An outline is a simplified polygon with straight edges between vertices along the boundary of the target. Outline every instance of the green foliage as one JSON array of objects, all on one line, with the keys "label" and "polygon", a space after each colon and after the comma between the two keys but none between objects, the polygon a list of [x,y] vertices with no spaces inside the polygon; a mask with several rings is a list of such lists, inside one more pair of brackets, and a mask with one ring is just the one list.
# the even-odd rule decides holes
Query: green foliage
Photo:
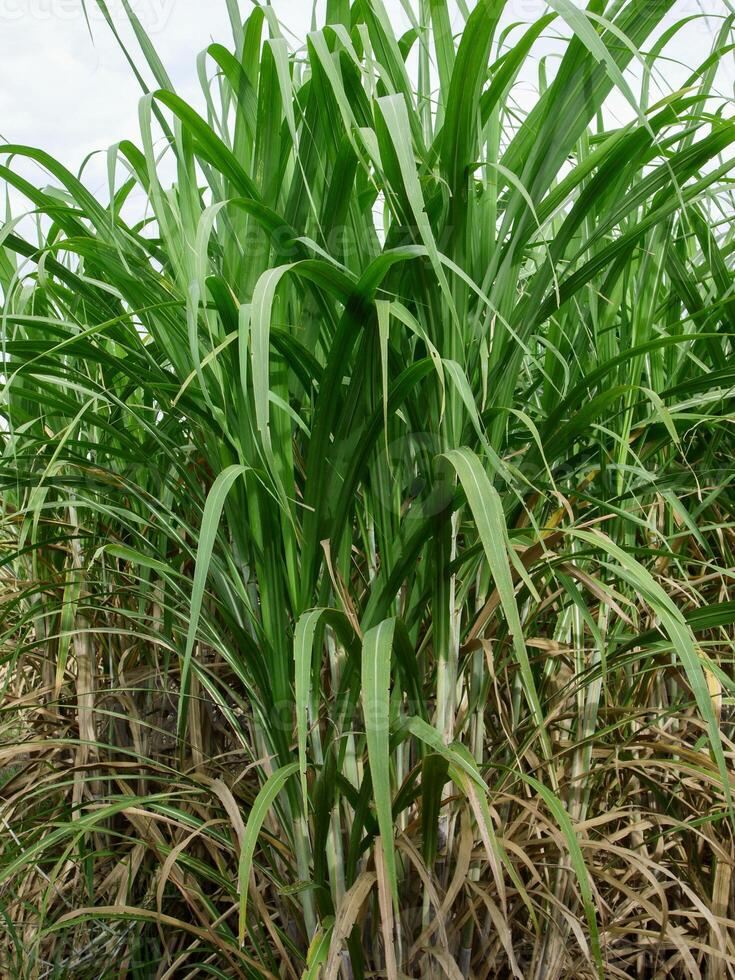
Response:
[{"label": "green foliage", "polygon": [[[551,978],[724,975],[735,960],[732,893],[734,471],[733,105],[716,90],[717,64],[731,56],[734,16],[725,3],[709,57],[678,90],[651,106],[651,79],[681,25],[667,20],[674,0],[591,0],[588,9],[557,0],[536,24],[514,24],[504,2],[407,4],[414,28],[398,37],[381,0],[335,0],[301,51],[290,51],[271,6],[255,6],[244,21],[231,0],[232,50],[213,43],[201,57],[202,113],[175,93],[153,45],[128,9],[146,68],[125,52],[143,87],[140,146],[125,141],[109,150],[110,202],[98,201],[79,179],[39,149],[4,145],[0,178],[37,214],[37,242],[9,213],[0,238],[3,355],[0,574],[3,717],[0,877],[3,976],[228,977],[447,976]],[[611,93],[631,104],[631,123],[612,124],[606,109]],[[536,70],[540,93],[527,111],[516,96]],[[46,170],[43,189],[19,174],[28,160]],[[534,60],[551,34],[562,52],[558,62]]]}]

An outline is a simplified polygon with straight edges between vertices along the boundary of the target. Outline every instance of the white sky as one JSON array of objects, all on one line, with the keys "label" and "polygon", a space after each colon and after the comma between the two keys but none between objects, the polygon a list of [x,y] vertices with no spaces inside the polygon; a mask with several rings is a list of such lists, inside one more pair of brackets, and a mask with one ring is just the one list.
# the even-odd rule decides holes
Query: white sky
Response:
[{"label": "white sky", "polygon": [[[88,0],[93,40],[88,31],[80,0],[0,0],[0,140],[42,147],[76,172],[88,153],[102,150],[126,137],[138,141],[137,104],[141,93],[120,50],[92,1]],[[199,103],[195,55],[213,39],[231,45],[225,0],[129,0],[149,33],[181,96]],[[673,87],[707,56],[720,20],[697,20],[689,24],[666,51],[687,67],[671,62],[666,71],[666,84]],[[302,38],[311,26],[311,0],[272,0],[272,5],[283,24]],[[678,0],[666,23],[704,12],[722,16],[732,0]],[[530,21],[545,12],[544,0],[509,0],[506,21]],[[98,193],[105,194],[105,159],[102,153],[92,163],[86,180]],[[721,70],[720,87],[732,99],[735,79],[735,58]],[[384,0],[394,22],[405,21],[399,0]],[[616,115],[627,115],[625,100],[616,97],[610,109]],[[107,0],[112,11],[119,10],[119,0]],[[249,0],[240,0],[244,15],[251,7]],[[530,78],[527,96],[532,97]]]}]

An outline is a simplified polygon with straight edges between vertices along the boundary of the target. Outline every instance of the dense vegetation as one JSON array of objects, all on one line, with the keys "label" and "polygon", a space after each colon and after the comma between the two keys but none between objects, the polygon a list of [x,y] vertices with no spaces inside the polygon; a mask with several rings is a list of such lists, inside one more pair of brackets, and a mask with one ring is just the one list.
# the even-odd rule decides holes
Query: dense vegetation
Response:
[{"label": "dense vegetation", "polygon": [[[254,6],[243,24],[236,0],[228,0],[234,46],[210,45],[197,64],[205,97],[201,114],[179,97],[132,10],[128,12],[142,55],[128,54],[143,87],[140,143],[123,142],[109,150],[110,199],[101,200],[41,149],[1,146],[0,177],[38,218],[34,225],[8,217],[1,234],[2,337],[0,587],[1,723],[0,973],[11,978],[416,977],[535,978],[735,976],[733,706],[735,493],[732,103],[716,87],[718,65],[732,57],[733,16],[726,2],[714,24],[711,56],[663,100],[650,94],[670,43],[695,22],[672,22],[673,0],[552,1],[541,20],[519,25],[500,0],[471,5],[419,0],[410,32],[397,37],[382,0],[328,0],[325,23],[298,52],[289,48],[270,6]],[[603,107],[614,92],[631,106],[631,123],[615,124]],[[539,58],[540,45],[561,37],[561,58]],[[518,86],[532,75],[539,89],[529,109]],[[29,160],[47,175],[27,179]]]}]

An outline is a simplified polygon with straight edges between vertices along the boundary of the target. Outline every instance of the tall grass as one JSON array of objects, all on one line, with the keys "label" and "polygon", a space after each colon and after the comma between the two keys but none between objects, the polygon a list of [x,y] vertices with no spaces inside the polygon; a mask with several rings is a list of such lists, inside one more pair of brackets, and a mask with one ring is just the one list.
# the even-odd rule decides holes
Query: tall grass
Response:
[{"label": "tall grass", "polygon": [[[485,978],[722,977],[735,975],[733,800],[734,349],[732,103],[716,89],[717,66],[732,54],[734,16],[725,2],[708,57],[678,89],[654,104],[651,82],[687,19],[662,29],[674,0],[553,1],[541,20],[517,25],[500,0],[453,8],[444,0],[419,0],[409,32],[398,37],[381,0],[328,0],[325,22],[299,51],[290,50],[270,6],[254,6],[243,24],[236,0],[228,0],[233,46],[210,45],[197,63],[205,97],[201,114],[179,97],[132,10],[128,14],[142,53],[128,55],[142,85],[140,145],[125,141],[109,150],[109,204],[42,150],[4,145],[0,176],[38,217],[38,241],[9,215],[0,237],[3,365],[0,571],[2,683],[0,922],[3,977],[465,977]],[[636,107],[628,124],[614,125],[605,107],[613,93]],[[526,110],[518,81],[538,72],[538,100]],[[537,58],[549,36],[564,38],[560,60]],[[27,180],[29,160],[47,175]]]}]

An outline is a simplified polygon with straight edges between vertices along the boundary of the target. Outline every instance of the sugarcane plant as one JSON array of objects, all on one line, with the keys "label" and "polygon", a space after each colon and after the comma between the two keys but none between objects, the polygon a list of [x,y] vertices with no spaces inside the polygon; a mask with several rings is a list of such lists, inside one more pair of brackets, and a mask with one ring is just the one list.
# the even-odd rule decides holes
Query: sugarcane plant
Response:
[{"label": "sugarcane plant", "polygon": [[[675,0],[551,0],[540,18],[522,24],[505,0],[404,2],[411,29],[400,34],[382,0],[331,0],[301,48],[289,42],[272,5],[227,2],[233,45],[210,44],[196,63],[203,96],[196,108],[179,95],[129,2],[123,2],[139,51],[131,50],[103,0],[96,0],[142,87],[139,142],[122,141],[107,152],[107,196],[38,148],[0,146],[0,176],[9,191],[0,241],[2,304],[0,635],[3,746],[0,750],[0,960],[3,977],[417,977],[534,978],[732,976],[735,965],[733,759],[735,352],[733,111],[720,71],[732,57],[735,16],[728,0],[706,22],[711,52],[674,91],[657,88],[672,42],[698,25],[699,14],[677,18]],[[629,114],[619,123],[607,111],[613,97]]]}]

